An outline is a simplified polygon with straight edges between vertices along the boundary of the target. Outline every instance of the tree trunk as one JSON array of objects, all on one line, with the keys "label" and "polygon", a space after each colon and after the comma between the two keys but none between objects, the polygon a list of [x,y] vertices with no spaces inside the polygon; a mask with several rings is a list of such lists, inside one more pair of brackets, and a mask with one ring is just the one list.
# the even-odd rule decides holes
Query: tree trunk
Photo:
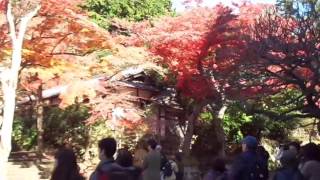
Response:
[{"label": "tree trunk", "polygon": [[225,106],[224,104],[219,111],[218,113],[218,117],[214,120],[214,126],[215,128],[217,141],[221,146],[220,151],[219,149],[218,154],[220,157],[224,157],[225,155],[225,133],[223,127],[223,119],[225,112],[227,108],[226,104]]},{"label": "tree trunk", "polygon": [[188,156],[190,153],[191,143],[194,130],[194,124],[195,118],[194,116],[190,116],[188,119],[187,124],[187,128],[186,133],[184,137],[183,145],[183,149],[182,150],[185,156]]},{"label": "tree trunk", "polygon": [[38,133],[37,138],[38,152],[40,156],[42,155],[43,151],[43,132],[44,134],[43,125],[43,113],[44,109],[42,101],[42,83],[37,90],[37,95],[38,97],[36,106],[37,108],[36,114],[37,116],[37,129]]},{"label": "tree trunk", "polygon": [[193,108],[193,112],[191,114],[187,119],[187,127],[186,132],[183,143],[183,147],[182,149],[183,153],[186,157],[190,155],[191,145],[192,139],[194,132],[194,124],[200,113],[203,107],[203,104],[196,104]]},{"label": "tree trunk", "polygon": [[16,30],[14,17],[12,13],[12,8],[11,3],[9,0],[7,11],[7,18],[9,25],[10,35],[12,43],[12,52],[11,67],[5,70],[1,74],[1,83],[3,94],[3,120],[1,128],[0,156],[0,180],[7,180],[6,171],[6,167],[9,156],[11,151],[12,127],[14,117],[15,105],[16,91],[17,87],[18,75],[20,69],[22,58],[22,46],[24,37],[27,27],[28,22],[33,18],[41,7],[39,6],[32,11],[28,13],[20,19],[19,30],[18,35],[16,34]]},{"label": "tree trunk", "polygon": [[0,155],[0,179],[6,179],[6,162],[8,161],[9,155],[11,151],[11,143],[12,127],[14,115],[15,105],[15,97],[16,95],[14,86],[14,82],[8,80],[7,82],[2,82],[3,97],[4,101],[3,114],[3,120],[1,130],[1,134]]}]

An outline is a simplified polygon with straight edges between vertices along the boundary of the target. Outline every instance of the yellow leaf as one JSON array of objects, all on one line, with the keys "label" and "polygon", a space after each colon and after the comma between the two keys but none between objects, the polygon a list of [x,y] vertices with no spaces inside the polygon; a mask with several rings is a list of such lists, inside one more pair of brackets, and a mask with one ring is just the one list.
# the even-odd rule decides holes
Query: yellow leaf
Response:
[{"label": "yellow leaf", "polygon": [[22,53],[25,55],[30,55],[34,54],[34,51],[27,49],[22,49]]},{"label": "yellow leaf", "polygon": [[11,55],[12,51],[12,49],[5,49],[1,50],[4,55]]},{"label": "yellow leaf", "polygon": [[84,28],[79,32],[83,33],[90,32],[90,30],[86,28]]}]

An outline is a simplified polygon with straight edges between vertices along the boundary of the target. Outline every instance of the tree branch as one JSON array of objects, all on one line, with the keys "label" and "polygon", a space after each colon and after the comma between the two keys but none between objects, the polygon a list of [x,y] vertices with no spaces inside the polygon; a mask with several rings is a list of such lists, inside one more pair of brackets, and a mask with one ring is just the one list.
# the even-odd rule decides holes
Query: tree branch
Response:
[{"label": "tree branch", "polygon": [[267,116],[272,119],[276,120],[280,120],[285,121],[290,120],[296,118],[310,118],[315,116],[312,114],[306,113],[308,114],[279,114],[275,112],[267,110],[262,110],[254,109],[249,113],[256,114],[262,114]]},{"label": "tree branch", "polygon": [[16,34],[15,24],[14,21],[14,17],[12,13],[12,8],[11,1],[9,1],[7,9],[7,19],[9,26],[10,35],[12,42],[12,44],[14,44],[16,39],[17,39]]},{"label": "tree branch", "polygon": [[[11,34],[13,33],[15,34],[13,37],[15,36],[15,38],[12,39],[13,47],[13,51],[18,51],[15,53],[13,53],[13,56],[19,56],[19,58],[12,58],[11,69],[14,72],[18,72],[20,68],[21,64],[21,51],[23,43],[24,36],[28,25],[28,22],[36,15],[39,10],[41,6],[39,4],[36,8],[21,18],[21,22],[20,23],[18,36],[16,38],[15,30],[14,25],[13,26],[14,27],[10,27],[10,31],[14,30],[14,32],[10,32]],[[11,19],[11,24],[9,21],[10,26],[12,26],[12,19],[13,17],[10,9],[10,15],[9,13],[8,19]],[[11,6],[10,4],[10,8],[12,8]]]},{"label": "tree branch", "polygon": [[87,55],[95,51],[93,50],[89,51],[83,53],[69,52],[56,52],[50,54],[52,55],[67,55],[78,56],[82,57]]}]

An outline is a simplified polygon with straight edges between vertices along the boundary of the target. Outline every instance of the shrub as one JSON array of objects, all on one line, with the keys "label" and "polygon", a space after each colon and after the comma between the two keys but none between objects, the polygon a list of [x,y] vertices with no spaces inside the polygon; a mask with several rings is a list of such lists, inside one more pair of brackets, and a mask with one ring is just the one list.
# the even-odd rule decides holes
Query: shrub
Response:
[{"label": "shrub", "polygon": [[82,156],[84,154],[84,150],[88,143],[89,139],[89,130],[88,126],[86,126],[85,122],[90,116],[88,108],[79,104],[75,104],[68,107],[64,109],[61,109],[57,107],[51,107],[45,111],[44,120],[44,143],[49,147],[55,148],[68,145],[72,147],[76,151],[78,155]]},{"label": "shrub", "polygon": [[37,130],[35,124],[35,119],[30,118],[32,119],[23,118],[20,116],[16,116],[13,123],[13,132],[12,136],[13,146],[13,151],[26,150],[30,150],[35,147],[35,146],[37,142]]}]

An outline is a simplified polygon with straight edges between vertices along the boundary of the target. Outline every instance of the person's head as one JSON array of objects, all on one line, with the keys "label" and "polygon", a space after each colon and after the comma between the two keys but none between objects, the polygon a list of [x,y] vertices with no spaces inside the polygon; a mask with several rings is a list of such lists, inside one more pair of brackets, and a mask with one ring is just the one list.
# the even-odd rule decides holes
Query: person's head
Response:
[{"label": "person's head", "polygon": [[176,161],[176,156],[174,154],[170,154],[167,156],[168,160],[172,160]]},{"label": "person's head", "polygon": [[242,146],[242,150],[243,152],[250,151],[255,151],[257,149],[258,143],[257,139],[255,137],[251,136],[246,136],[241,142]]},{"label": "person's head", "polygon": [[296,165],[297,161],[296,155],[294,151],[290,150],[284,150],[280,159],[280,162],[283,167],[294,166]]},{"label": "person's head", "polygon": [[120,149],[119,148],[117,157],[116,161],[118,165],[119,164],[121,166],[125,167],[129,167],[133,166],[133,157],[131,153],[126,149]]},{"label": "person's head", "polygon": [[224,172],[226,169],[226,165],[224,159],[223,159],[219,157],[215,158],[214,158],[211,164],[211,166],[212,170],[220,172]]},{"label": "person's head", "polygon": [[67,180],[71,179],[75,177],[81,177],[81,175],[79,173],[79,167],[78,167],[75,153],[70,149],[69,149],[63,148],[65,149],[60,149],[55,155],[55,166],[54,170],[52,174],[51,180]]},{"label": "person's head", "polygon": [[320,161],[320,150],[318,146],[316,144],[312,143],[309,143],[307,144],[301,148],[301,160],[304,161],[315,160]]},{"label": "person's head", "polygon": [[154,139],[149,139],[147,143],[148,143],[148,149],[149,151],[154,150],[156,149],[157,143]]},{"label": "person's head", "polygon": [[300,143],[296,142],[293,142],[289,143],[288,147],[289,145],[289,150],[293,151],[296,155],[300,152]]},{"label": "person's head", "polygon": [[99,149],[99,156],[100,160],[112,159],[115,153],[117,148],[117,144],[115,139],[108,137],[110,138],[105,138],[99,141],[98,145]]}]

